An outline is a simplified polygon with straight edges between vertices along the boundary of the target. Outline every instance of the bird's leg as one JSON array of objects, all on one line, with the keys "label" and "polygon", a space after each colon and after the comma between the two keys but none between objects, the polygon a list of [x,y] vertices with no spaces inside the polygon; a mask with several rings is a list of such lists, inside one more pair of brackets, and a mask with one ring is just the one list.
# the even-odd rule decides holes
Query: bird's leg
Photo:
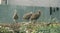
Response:
[{"label": "bird's leg", "polygon": [[17,23],[17,20],[14,20],[15,23]]},{"label": "bird's leg", "polygon": [[17,23],[17,20],[15,20],[15,23]]},{"label": "bird's leg", "polygon": [[30,18],[29,22],[31,23],[32,21]]},{"label": "bird's leg", "polygon": [[16,22],[15,18],[13,21]]},{"label": "bird's leg", "polygon": [[36,23],[37,21],[38,20],[33,20],[33,23]]}]

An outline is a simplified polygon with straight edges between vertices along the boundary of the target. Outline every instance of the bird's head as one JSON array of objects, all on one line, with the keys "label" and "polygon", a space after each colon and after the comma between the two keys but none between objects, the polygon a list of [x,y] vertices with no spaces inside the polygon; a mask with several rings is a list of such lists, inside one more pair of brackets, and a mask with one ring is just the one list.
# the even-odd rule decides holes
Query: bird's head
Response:
[{"label": "bird's head", "polygon": [[39,9],[38,13],[41,14],[41,11]]}]

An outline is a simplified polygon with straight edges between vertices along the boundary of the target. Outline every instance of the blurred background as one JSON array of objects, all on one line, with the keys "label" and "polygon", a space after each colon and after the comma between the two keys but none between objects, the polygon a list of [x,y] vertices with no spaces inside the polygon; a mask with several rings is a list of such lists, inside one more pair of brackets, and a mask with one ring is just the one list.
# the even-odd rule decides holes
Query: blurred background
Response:
[{"label": "blurred background", "polygon": [[24,14],[28,13],[32,11],[33,12],[37,12],[35,11],[41,10],[41,14],[42,12],[40,19],[39,17],[38,22],[52,22],[52,20],[60,22],[59,19],[60,21],[60,3],[59,5],[60,1],[60,0],[0,0],[0,22],[3,23],[7,23],[5,22],[12,23],[13,21],[13,17],[14,11],[15,9],[18,13],[18,17],[19,16],[18,22],[24,22],[23,18],[22,18]]}]

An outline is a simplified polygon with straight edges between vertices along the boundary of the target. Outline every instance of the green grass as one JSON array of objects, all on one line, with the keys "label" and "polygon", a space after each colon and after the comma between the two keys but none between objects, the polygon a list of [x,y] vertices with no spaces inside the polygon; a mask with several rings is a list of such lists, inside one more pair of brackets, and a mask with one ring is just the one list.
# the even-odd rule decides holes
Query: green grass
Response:
[{"label": "green grass", "polygon": [[[27,24],[23,23],[20,23],[20,27],[18,28],[18,26],[19,24],[15,26],[14,25],[11,25],[15,27],[13,27],[11,28],[16,29],[18,30],[19,29],[20,33],[22,32],[25,33],[27,30],[28,32],[29,33],[29,32],[34,33],[60,33],[60,23],[54,23],[47,25],[49,24],[43,23],[38,23],[40,22],[36,23],[31,23]],[[6,27],[2,27],[1,29],[0,27],[0,32],[3,33],[10,33],[12,32],[8,31],[9,30],[4,28]],[[17,26],[17,27],[16,28],[16,26]]]}]

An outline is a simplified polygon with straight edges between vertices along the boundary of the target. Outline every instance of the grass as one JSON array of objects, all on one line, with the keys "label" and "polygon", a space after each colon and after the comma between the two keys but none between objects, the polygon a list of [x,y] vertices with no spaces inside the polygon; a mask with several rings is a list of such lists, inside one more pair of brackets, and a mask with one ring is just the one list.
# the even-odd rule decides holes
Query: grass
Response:
[{"label": "grass", "polygon": [[[0,26],[0,32],[3,33],[11,33],[13,32],[8,30],[19,31],[21,33],[60,33],[60,23],[43,23],[37,22],[39,23],[20,23],[10,24],[10,26],[4,26],[4,24],[1,28]],[[9,29],[7,28],[5,27],[9,27]]]}]

